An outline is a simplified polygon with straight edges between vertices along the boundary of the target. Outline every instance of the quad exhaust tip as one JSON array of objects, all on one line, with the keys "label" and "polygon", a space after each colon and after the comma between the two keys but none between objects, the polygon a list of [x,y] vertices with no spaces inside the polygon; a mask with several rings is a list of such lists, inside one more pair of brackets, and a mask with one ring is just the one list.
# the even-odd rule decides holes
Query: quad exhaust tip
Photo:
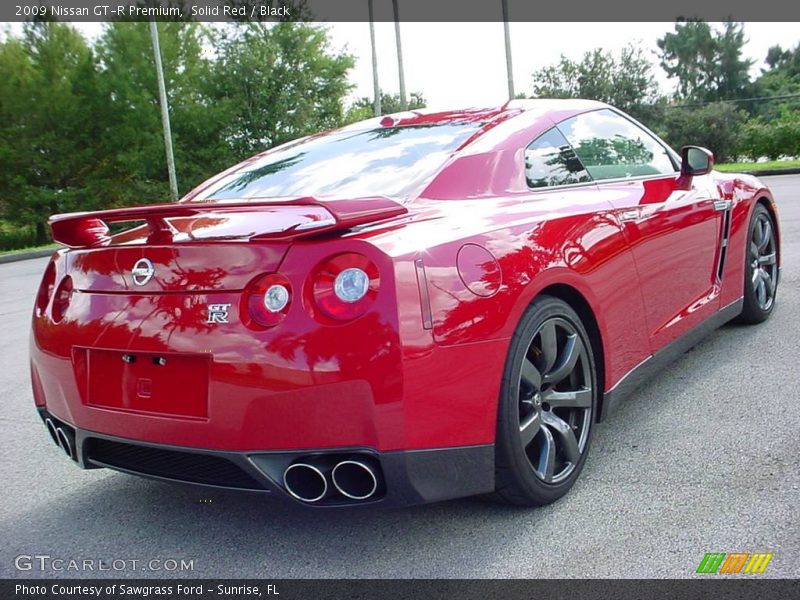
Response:
[{"label": "quad exhaust tip", "polygon": [[62,427],[57,427],[51,418],[45,419],[45,424],[49,433],[55,444],[61,448],[70,458],[73,458],[73,449],[69,437]]},{"label": "quad exhaust tip", "polygon": [[70,442],[69,438],[62,428],[58,427],[56,430],[59,445],[66,454],[71,458],[73,458],[72,446]]},{"label": "quad exhaust tip", "polygon": [[51,418],[46,418],[45,422],[47,429],[54,443],[60,447],[62,447],[58,436],[56,427]]},{"label": "quad exhaust tip", "polygon": [[336,491],[346,498],[353,500],[366,500],[374,496],[378,491],[380,484],[379,476],[374,467],[368,462],[355,457],[340,460],[334,464],[329,459],[313,460],[306,462],[297,462],[291,465],[284,471],[283,478],[284,487],[290,496],[305,503],[316,503],[330,495],[329,480]]},{"label": "quad exhaust tip", "polygon": [[285,470],[283,478],[284,485],[289,494],[293,497],[301,501],[308,503],[313,503],[323,499],[326,495],[328,490],[327,480],[323,472],[318,468],[312,465],[305,463],[296,463],[291,465]]},{"label": "quad exhaust tip", "polygon": [[343,495],[348,498],[355,500],[364,500],[370,498],[376,493],[378,486],[378,479],[373,469],[367,464],[358,460],[346,460],[338,463],[332,471],[331,475],[335,488]]}]

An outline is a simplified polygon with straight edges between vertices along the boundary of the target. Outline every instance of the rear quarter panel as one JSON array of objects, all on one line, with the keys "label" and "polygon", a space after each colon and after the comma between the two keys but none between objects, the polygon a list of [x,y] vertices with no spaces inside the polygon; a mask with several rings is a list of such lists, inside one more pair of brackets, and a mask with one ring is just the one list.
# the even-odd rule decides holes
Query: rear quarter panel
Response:
[{"label": "rear quarter panel", "polygon": [[[509,340],[527,307],[539,293],[554,285],[568,286],[583,296],[595,315],[602,340],[604,384],[606,390],[649,354],[642,301],[634,264],[618,222],[609,205],[599,202],[594,186],[579,189],[545,192],[527,192],[510,196],[458,201],[416,200],[415,209],[420,211],[416,221],[393,231],[380,233],[370,240],[394,259],[398,286],[400,335],[403,342],[406,401],[428,412],[432,427],[449,428],[455,418],[482,433],[476,439],[493,440],[497,402]],[[415,282],[414,259],[423,259],[432,315],[432,330],[423,329],[419,290],[411,283],[403,294],[401,281]],[[492,255],[474,267],[471,275],[458,267],[459,252],[468,246],[479,246]]]}]

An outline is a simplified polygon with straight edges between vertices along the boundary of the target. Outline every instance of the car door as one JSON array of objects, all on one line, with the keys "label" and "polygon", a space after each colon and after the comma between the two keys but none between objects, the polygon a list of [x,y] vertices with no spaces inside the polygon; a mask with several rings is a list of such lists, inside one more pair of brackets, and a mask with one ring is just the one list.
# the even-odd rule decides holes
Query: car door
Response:
[{"label": "car door", "polygon": [[632,251],[644,301],[651,351],[655,352],[719,310],[719,286],[718,277],[722,232],[722,203],[716,195],[716,188],[708,176],[689,179],[680,175],[677,158],[660,140],[628,118],[610,109],[602,109],[581,114],[557,124],[598,186],[599,193],[613,206]]},{"label": "car door", "polygon": [[[606,358],[606,382],[617,382],[650,354],[650,349],[643,301],[638,284],[634,259],[622,227],[616,218],[613,205],[599,197],[598,188],[568,142],[557,128],[553,128],[537,136],[525,149],[525,178],[531,193],[528,197],[532,207],[552,211],[553,218],[544,225],[552,234],[552,239],[568,239],[562,251],[565,262],[583,277],[595,296],[595,309],[602,315],[604,342],[610,350]],[[566,229],[570,233],[557,233],[559,229]]]}]

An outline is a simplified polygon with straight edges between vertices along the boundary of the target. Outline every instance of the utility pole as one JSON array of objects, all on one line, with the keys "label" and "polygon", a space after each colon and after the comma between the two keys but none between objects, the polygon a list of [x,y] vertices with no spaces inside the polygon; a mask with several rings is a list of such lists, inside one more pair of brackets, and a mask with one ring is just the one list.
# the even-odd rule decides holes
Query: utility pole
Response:
[{"label": "utility pole", "polygon": [[369,20],[370,34],[372,57],[373,82],[374,88],[374,114],[376,117],[382,115],[381,102],[381,95],[379,81],[378,77],[377,58],[374,25],[373,0],[368,0]]},{"label": "utility pole", "polygon": [[400,107],[402,111],[407,110],[407,103],[403,64],[401,38],[400,31],[400,24],[398,0],[392,0],[394,15],[398,64],[400,95]]},{"label": "utility pole", "polygon": [[509,23],[508,0],[501,0],[503,17],[505,43],[505,47],[507,74],[508,91],[509,101],[515,98],[513,75],[512,58]]},{"label": "utility pole", "polygon": [[170,193],[172,201],[178,201],[178,189],[175,169],[169,113],[160,49],[159,39],[157,25],[155,21],[150,21],[149,23],[156,66],[159,98],[167,163],[170,189]]}]

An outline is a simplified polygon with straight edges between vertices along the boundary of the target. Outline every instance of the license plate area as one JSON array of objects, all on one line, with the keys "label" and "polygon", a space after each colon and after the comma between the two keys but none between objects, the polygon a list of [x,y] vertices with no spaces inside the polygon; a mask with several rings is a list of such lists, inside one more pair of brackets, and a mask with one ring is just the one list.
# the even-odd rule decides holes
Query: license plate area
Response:
[{"label": "license plate area", "polygon": [[83,395],[86,405],[121,411],[194,418],[208,418],[208,387],[210,356],[205,354],[159,353],[94,349],[77,349],[74,353],[75,368],[79,381],[83,378]]}]

